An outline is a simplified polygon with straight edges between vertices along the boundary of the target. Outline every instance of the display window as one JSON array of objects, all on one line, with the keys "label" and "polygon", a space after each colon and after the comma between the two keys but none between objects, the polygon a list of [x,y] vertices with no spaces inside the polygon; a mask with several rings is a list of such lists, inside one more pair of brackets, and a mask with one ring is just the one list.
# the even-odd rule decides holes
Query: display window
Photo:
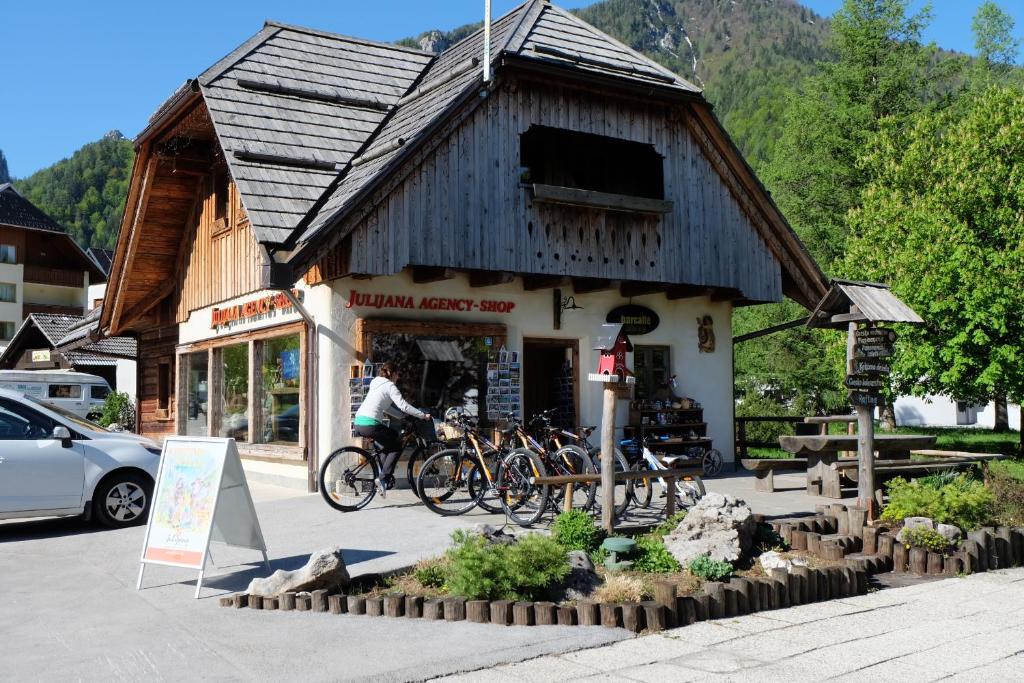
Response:
[{"label": "display window", "polygon": [[187,402],[184,419],[185,423],[183,434],[189,436],[208,436],[208,421],[209,352],[204,352],[185,354],[181,364],[182,370],[186,375],[186,390]]},{"label": "display window", "polygon": [[262,443],[298,444],[300,433],[300,388],[301,374],[300,337],[296,334],[263,341],[262,365],[261,369],[263,421],[262,430]]},{"label": "display window", "polygon": [[220,362],[222,366],[220,423],[217,429],[218,436],[235,439],[240,442],[247,442],[249,438],[249,372],[249,344],[236,344],[219,349]]}]

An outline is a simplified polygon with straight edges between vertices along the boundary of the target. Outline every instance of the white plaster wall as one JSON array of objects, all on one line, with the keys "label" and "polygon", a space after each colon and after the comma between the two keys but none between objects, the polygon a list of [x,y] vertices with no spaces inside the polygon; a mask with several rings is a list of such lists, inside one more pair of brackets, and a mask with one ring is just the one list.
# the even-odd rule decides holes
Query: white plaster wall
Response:
[{"label": "white plaster wall", "polygon": [[69,287],[31,283],[24,283],[23,300],[28,303],[73,307],[85,310],[86,287]]},{"label": "white plaster wall", "polygon": [[137,365],[136,361],[124,360],[118,359],[116,365],[116,375],[117,391],[128,394],[133,402],[137,399]]},{"label": "white plaster wall", "polygon": [[94,307],[93,302],[104,297],[106,289],[106,283],[99,284],[93,284],[88,286],[86,300],[87,298],[86,310],[92,310]]},{"label": "white plaster wall", "polygon": [[[991,429],[994,425],[995,417],[995,403],[991,402],[978,412],[977,421],[974,425],[957,425],[956,401],[944,396],[936,395],[929,395],[924,397],[908,396],[898,397],[894,404],[897,425],[902,426],[974,427]],[[1020,406],[1011,403],[1008,407],[1008,416],[1011,429],[1020,430],[1021,413]]]},{"label": "white plaster wall", "polygon": [[[584,424],[600,424],[602,394],[601,385],[586,381],[586,374],[596,369],[598,353],[591,350],[594,336],[611,308],[630,302],[651,308],[660,316],[660,325],[654,332],[631,339],[638,345],[670,345],[672,370],[678,375],[679,393],[701,402],[710,437],[727,462],[733,461],[733,389],[731,343],[731,304],[700,298],[670,301],[662,294],[623,299],[615,290],[574,296],[582,310],[564,311],[561,330],[553,330],[552,290],[524,291],[520,281],[492,287],[470,288],[466,275],[427,285],[415,285],[407,273],[367,280],[341,280],[312,288],[307,307],[316,317],[319,326],[320,400],[320,457],[349,442],[350,434],[347,382],[349,366],[356,361],[354,330],[358,317],[461,322],[502,323],[507,326],[509,351],[521,351],[523,337],[580,339],[580,415]],[[414,296],[417,306],[422,297],[433,296],[513,301],[517,305],[510,314],[361,308],[346,308],[352,288],[362,293]],[[697,317],[712,314],[717,344],[715,353],[699,353],[697,337]],[[619,401],[616,423],[620,430],[628,418],[628,401]]]}]

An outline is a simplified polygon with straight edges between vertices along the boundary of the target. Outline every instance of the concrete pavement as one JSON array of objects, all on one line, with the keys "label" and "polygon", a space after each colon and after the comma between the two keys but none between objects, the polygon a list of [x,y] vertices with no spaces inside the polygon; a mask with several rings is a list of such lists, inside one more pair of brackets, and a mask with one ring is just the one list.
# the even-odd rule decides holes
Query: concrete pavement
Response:
[{"label": "concrete pavement", "polygon": [[910,683],[945,680],[955,681],[1020,682],[1024,675],[1024,569],[1013,569],[880,591],[851,598],[697,624],[601,647],[448,677],[454,683],[488,683],[494,681],[550,681],[554,680],[643,682],[728,681],[845,681],[860,683],[873,681]]}]

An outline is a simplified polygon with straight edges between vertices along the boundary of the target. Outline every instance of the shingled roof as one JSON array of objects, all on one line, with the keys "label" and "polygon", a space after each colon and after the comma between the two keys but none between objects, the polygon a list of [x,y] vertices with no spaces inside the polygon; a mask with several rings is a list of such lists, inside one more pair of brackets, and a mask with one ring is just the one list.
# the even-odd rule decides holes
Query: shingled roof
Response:
[{"label": "shingled roof", "polygon": [[431,53],[270,22],[255,36],[201,75],[198,79],[216,134],[258,240],[272,245],[284,242],[317,200],[379,126],[390,108],[402,97],[432,58]]},{"label": "shingled roof", "polygon": [[8,345],[0,355],[0,364],[15,359],[7,357],[20,352],[21,340],[33,328],[38,330],[54,350],[61,354],[73,365],[111,366],[115,364],[117,358],[134,359],[137,355],[137,343],[135,339],[127,337],[117,337],[105,338],[97,342],[90,342],[75,349],[63,350],[69,342],[69,335],[72,340],[76,337],[75,331],[84,331],[86,337],[90,329],[95,329],[99,319],[88,320],[88,317],[70,315],[33,313],[26,318]]},{"label": "shingled roof", "polygon": [[41,210],[25,198],[9,183],[0,184],[0,225],[33,229],[59,233],[66,232],[60,225]]}]

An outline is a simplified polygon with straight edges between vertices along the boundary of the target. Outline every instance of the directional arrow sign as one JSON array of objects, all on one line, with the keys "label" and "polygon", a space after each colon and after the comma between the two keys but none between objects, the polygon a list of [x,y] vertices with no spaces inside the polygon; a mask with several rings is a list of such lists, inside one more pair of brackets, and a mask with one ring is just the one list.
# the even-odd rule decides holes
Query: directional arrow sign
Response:
[{"label": "directional arrow sign", "polygon": [[853,406],[871,407],[875,407],[881,404],[881,397],[877,394],[853,391],[849,392],[849,400]]},{"label": "directional arrow sign", "polygon": [[887,328],[868,328],[864,329],[859,329],[855,331],[855,338],[858,342],[873,343],[895,343],[897,336],[895,331]]},{"label": "directional arrow sign", "polygon": [[887,363],[879,361],[867,360],[855,360],[853,370],[855,374],[887,374],[891,372],[891,366]]},{"label": "directional arrow sign", "polygon": [[894,350],[891,346],[880,344],[858,344],[855,349],[855,358],[887,358],[893,356]]},{"label": "directional arrow sign", "polygon": [[885,384],[884,380],[876,376],[866,376],[850,375],[845,378],[845,387],[852,389],[877,390],[884,388]]}]

